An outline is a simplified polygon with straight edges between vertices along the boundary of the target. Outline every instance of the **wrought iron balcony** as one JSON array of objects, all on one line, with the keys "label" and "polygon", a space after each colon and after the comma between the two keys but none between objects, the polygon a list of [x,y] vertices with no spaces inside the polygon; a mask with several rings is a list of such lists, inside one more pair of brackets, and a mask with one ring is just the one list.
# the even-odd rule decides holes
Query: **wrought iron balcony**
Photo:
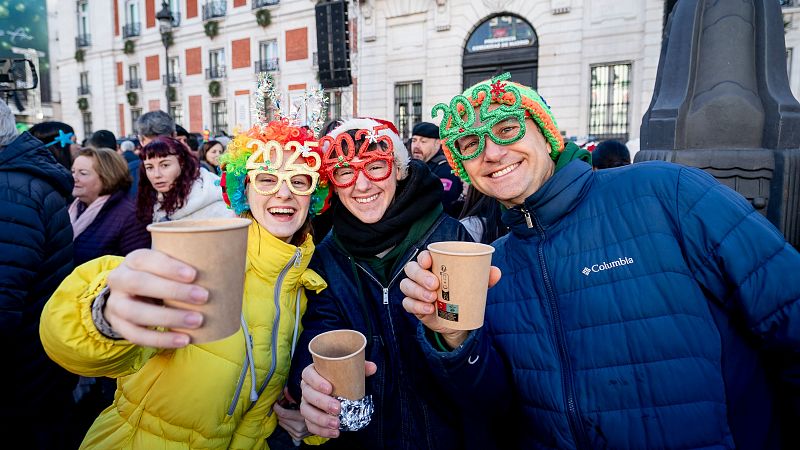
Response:
[{"label": "wrought iron balcony", "polygon": [[90,94],[90,90],[89,86],[79,85],[77,88],[78,96],[83,96],[88,95]]},{"label": "wrought iron balcony", "polygon": [[225,78],[226,74],[225,67],[224,65],[217,66],[206,68],[206,79],[218,79]]},{"label": "wrought iron balcony", "polygon": [[255,61],[255,73],[267,72],[278,71],[279,67],[279,59],[275,58],[260,60]]},{"label": "wrought iron balcony", "polygon": [[91,45],[91,35],[87,33],[83,33],[76,36],[75,40],[76,44],[76,47],[87,47]]},{"label": "wrought iron balcony", "polygon": [[213,0],[205,3],[203,7],[203,20],[207,20],[215,18],[224,17],[226,14],[227,5],[227,1]]},{"label": "wrought iron balcony", "polygon": [[[171,73],[167,76],[168,75],[163,75],[162,77],[162,81],[164,85],[168,84],[172,85],[180,84],[182,81],[181,82],[181,77],[179,73]],[[169,78],[169,83],[167,82],[168,76]]]},{"label": "wrought iron balcony", "polygon": [[276,5],[280,3],[280,0],[252,0],[252,9],[256,9],[261,8],[267,6],[271,6]]},{"label": "wrought iron balcony", "polygon": [[123,26],[122,30],[123,38],[127,39],[128,38],[133,37],[140,36],[141,32],[141,27],[139,22],[134,23],[128,23]]},{"label": "wrought iron balcony", "polygon": [[142,86],[141,79],[137,78],[138,79],[133,79],[127,80],[125,83],[127,91],[128,90],[141,89]]}]

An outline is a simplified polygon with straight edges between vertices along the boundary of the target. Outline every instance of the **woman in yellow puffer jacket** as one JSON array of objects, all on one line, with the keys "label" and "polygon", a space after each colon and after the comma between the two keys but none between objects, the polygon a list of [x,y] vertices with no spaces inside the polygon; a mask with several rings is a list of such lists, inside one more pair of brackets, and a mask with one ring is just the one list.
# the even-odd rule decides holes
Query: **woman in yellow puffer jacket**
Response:
[{"label": "woman in yellow puffer jacket", "polygon": [[87,434],[80,448],[115,449],[268,449],[267,439],[279,424],[296,440],[306,437],[308,443],[319,443],[321,438],[309,436],[299,412],[277,404],[283,397],[291,357],[300,329],[300,318],[306,309],[306,288],[318,292],[326,287],[325,281],[307,266],[314,250],[310,229],[310,217],[326,208],[328,196],[327,183],[318,182],[319,154],[308,149],[315,136],[308,130],[291,126],[285,119],[254,127],[231,142],[222,163],[226,202],[240,215],[254,219],[249,231],[241,332],[215,342],[191,345],[186,334],[155,329],[199,327],[203,319],[199,313],[155,305],[149,299],[167,297],[190,303],[201,303],[207,300],[207,290],[191,284],[196,270],[155,250],[138,250],[125,258],[106,256],[79,266],[55,292],[42,313],[40,333],[46,351],[53,360],[69,370],[88,377],[108,376],[118,379],[114,402],[100,414]]}]

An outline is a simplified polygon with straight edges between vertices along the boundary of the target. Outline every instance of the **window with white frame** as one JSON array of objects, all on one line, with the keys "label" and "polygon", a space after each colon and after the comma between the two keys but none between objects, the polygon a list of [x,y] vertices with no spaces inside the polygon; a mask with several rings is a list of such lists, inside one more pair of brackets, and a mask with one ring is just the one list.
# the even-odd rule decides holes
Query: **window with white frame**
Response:
[{"label": "window with white frame", "polygon": [[169,60],[168,65],[170,81],[171,84],[175,84],[180,83],[180,64],[179,57],[170,57]]},{"label": "window with white frame", "polygon": [[403,140],[410,138],[412,126],[422,120],[422,82],[419,81],[395,84],[395,123]]},{"label": "window with white frame", "polygon": [[92,118],[91,112],[82,112],[82,116],[84,131],[84,137],[89,137],[93,133]]},{"label": "window with white frame", "polygon": [[88,45],[89,27],[89,13],[88,0],[79,0],[77,3],[77,17],[78,21],[77,34],[77,38],[82,41],[83,46]]},{"label": "window with white frame", "polygon": [[612,139],[627,142],[629,134],[629,116],[631,63],[616,63],[591,66],[589,128],[588,133],[594,140],[603,140]]},{"label": "window with white frame", "polygon": [[140,79],[139,74],[139,68],[138,64],[132,64],[128,66],[129,78],[131,80],[138,80]]},{"label": "window with white frame", "polygon": [[173,26],[179,26],[181,21],[180,2],[179,0],[167,0],[168,6],[169,4],[169,9],[173,17]]},{"label": "window with white frame", "polygon": [[126,24],[135,24],[140,22],[139,7],[139,0],[127,0],[126,5]]},{"label": "window with white frame", "polygon": [[138,119],[142,114],[142,109],[140,108],[131,108],[130,112],[131,112],[132,129],[134,132],[134,134],[138,132],[136,124]]},{"label": "window with white frame", "polygon": [[211,115],[212,123],[211,132],[213,136],[219,136],[227,133],[227,109],[225,101],[211,102]]},{"label": "window with white frame", "polygon": [[208,74],[207,78],[212,79],[221,78],[225,78],[225,53],[224,49],[215,49],[209,51],[209,65],[207,70]]},{"label": "window with white frame", "polygon": [[272,39],[272,40],[263,41],[259,42],[259,59],[257,62],[257,72],[266,72],[278,70],[278,63],[279,59],[278,54],[278,46],[276,40]]},{"label": "window with white frame", "polygon": [[169,107],[169,115],[172,117],[176,124],[183,126],[183,110],[182,105],[178,104],[171,104]]}]

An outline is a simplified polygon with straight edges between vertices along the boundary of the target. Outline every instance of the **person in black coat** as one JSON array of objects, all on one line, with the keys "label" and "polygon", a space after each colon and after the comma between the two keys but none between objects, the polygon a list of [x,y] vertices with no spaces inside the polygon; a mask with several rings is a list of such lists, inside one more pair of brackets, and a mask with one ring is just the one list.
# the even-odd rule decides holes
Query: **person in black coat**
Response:
[{"label": "person in black coat", "polygon": [[[443,212],[441,201],[442,184],[420,160],[410,160],[393,124],[378,119],[358,118],[345,121],[320,141],[319,147],[327,150],[319,172],[330,182],[338,199],[332,210],[333,228],[317,247],[309,266],[329,283],[322,292],[308,292],[308,306],[302,320],[303,330],[296,346],[289,377],[289,395],[296,400],[302,398],[300,409],[312,434],[334,438],[325,447],[347,449],[413,449],[444,450],[469,448],[492,449],[492,444],[482,440],[485,421],[451,409],[449,399],[443,397],[440,387],[430,382],[431,373],[416,341],[419,320],[403,311],[401,287],[404,264],[433,241],[472,240],[460,223]],[[367,366],[366,393],[374,399],[374,412],[369,424],[357,431],[339,432],[341,422],[331,413],[331,406],[353,410],[331,396],[331,385],[316,372],[308,348],[309,341],[320,333],[336,329],[354,329],[367,337],[365,355]],[[470,442],[465,442],[465,429],[470,429]]]},{"label": "person in black coat", "polygon": [[2,338],[0,360],[4,366],[0,373],[0,384],[4,392],[0,415],[0,434],[24,439],[26,448],[43,449],[77,448],[79,441],[67,424],[74,407],[72,392],[78,377],[66,371],[46,357],[39,338],[39,321],[43,306],[59,284],[73,270],[72,234],[65,197],[72,192],[72,177],[39,140],[27,132],[13,139],[15,133],[13,116],[5,103],[0,101],[0,334]]},{"label": "person in black coat", "polygon": [[425,162],[431,172],[439,178],[443,186],[442,201],[445,212],[452,217],[458,218],[464,203],[461,197],[463,185],[459,177],[453,173],[441,148],[439,137],[439,127],[429,122],[420,122],[413,126],[411,144],[411,157]]}]

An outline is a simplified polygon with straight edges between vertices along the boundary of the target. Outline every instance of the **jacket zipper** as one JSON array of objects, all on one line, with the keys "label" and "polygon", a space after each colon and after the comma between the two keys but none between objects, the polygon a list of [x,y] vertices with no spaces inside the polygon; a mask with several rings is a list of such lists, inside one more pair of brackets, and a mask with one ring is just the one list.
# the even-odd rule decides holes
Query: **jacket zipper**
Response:
[{"label": "jacket zipper", "polygon": [[[280,293],[283,282],[289,270],[293,267],[299,267],[302,256],[301,250],[297,248],[294,256],[284,267],[277,278],[274,290],[274,303],[276,311],[275,318],[273,322],[271,349],[271,365],[268,373],[264,381],[257,392],[259,398],[262,394],[274,374],[277,363],[277,351],[278,331],[280,319]],[[250,404],[248,411],[253,408],[257,400]],[[271,416],[272,410],[271,407],[266,416]],[[255,383],[256,379],[251,382]]]},{"label": "jacket zipper", "polygon": [[582,432],[581,422],[576,405],[574,387],[571,375],[572,371],[566,348],[566,342],[560,318],[560,312],[544,258],[544,243],[547,236],[536,215],[532,216],[523,206],[522,210],[530,229],[535,221],[536,228],[540,235],[541,239],[537,247],[537,252],[548,297],[547,302],[553,318],[553,326],[556,339],[556,345],[562,370],[561,377],[562,385],[565,395],[568,422],[577,448],[589,448],[585,443],[585,437]]},{"label": "jacket zipper", "polygon": [[[396,343],[397,340],[393,322],[393,318],[389,304],[389,289],[403,271],[402,269],[391,279],[387,286],[383,286],[376,278],[359,263],[354,260],[354,264],[366,274],[370,278],[379,285],[382,291],[382,303],[386,306],[386,310],[389,318],[389,323],[391,330],[393,339]],[[419,250],[417,247],[410,256],[403,264],[403,266],[416,256]],[[402,374],[402,364],[399,368]]]},{"label": "jacket zipper", "polygon": [[520,209],[524,216],[527,227],[528,228],[533,228],[533,224],[530,213],[528,210],[523,207]]},{"label": "jacket zipper", "polygon": [[[403,270],[398,271],[390,281],[387,286],[385,286],[359,263],[353,259],[353,263],[360,269],[380,287],[382,291],[382,302],[386,309],[392,336],[393,346],[397,348],[397,338],[394,326],[393,319],[389,302],[389,289],[392,285],[403,272]],[[401,357],[398,360],[398,367],[400,376],[400,380],[404,378],[404,371]],[[414,258],[420,249],[415,247],[414,251],[402,265],[402,267]],[[401,409],[401,417],[404,417],[402,395],[401,397],[400,407]],[[404,427],[404,423],[399,426]]]}]

